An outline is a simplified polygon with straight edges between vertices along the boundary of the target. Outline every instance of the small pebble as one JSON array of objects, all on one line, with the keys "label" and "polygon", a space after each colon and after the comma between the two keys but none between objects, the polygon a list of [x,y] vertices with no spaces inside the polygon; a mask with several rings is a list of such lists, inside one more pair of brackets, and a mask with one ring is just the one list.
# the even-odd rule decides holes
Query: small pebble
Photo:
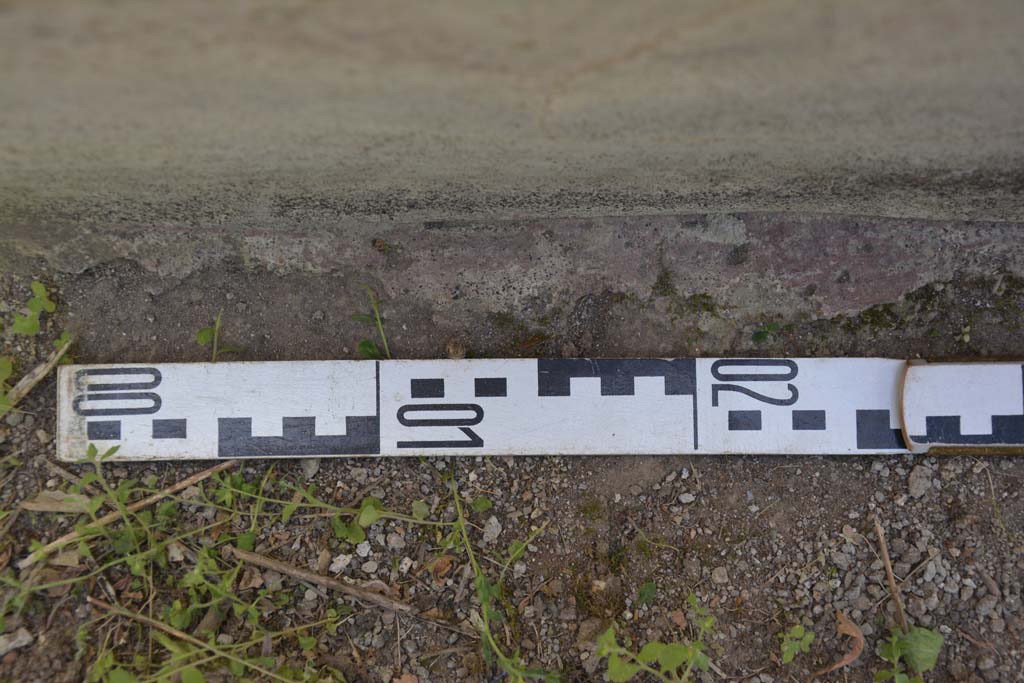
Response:
[{"label": "small pebble", "polygon": [[913,468],[910,474],[908,481],[909,494],[915,498],[920,498],[926,494],[932,485],[932,473],[931,469],[923,465],[918,465]]},{"label": "small pebble", "polygon": [[311,479],[316,475],[320,468],[320,458],[302,458],[300,461],[300,466],[304,477],[307,481]]},{"label": "small pebble", "polygon": [[333,558],[329,566],[328,571],[333,574],[341,573],[352,561],[352,554],[339,554]]},{"label": "small pebble", "polygon": [[502,527],[496,516],[491,516],[487,521],[484,526],[482,541],[486,546],[497,540],[502,530]]},{"label": "small pebble", "polygon": [[388,548],[394,551],[400,551],[405,548],[406,543],[404,537],[397,533],[393,532],[387,535],[386,540]]}]

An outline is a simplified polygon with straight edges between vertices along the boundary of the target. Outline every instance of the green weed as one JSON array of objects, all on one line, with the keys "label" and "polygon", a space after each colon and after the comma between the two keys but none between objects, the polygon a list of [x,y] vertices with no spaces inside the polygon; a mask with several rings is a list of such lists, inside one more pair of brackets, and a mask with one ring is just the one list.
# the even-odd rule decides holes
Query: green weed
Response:
[{"label": "green weed", "polygon": [[[13,322],[9,327],[9,331],[13,334],[28,336],[37,336],[40,330],[40,316],[42,312],[53,313],[56,309],[56,304],[50,297],[47,288],[41,282],[33,281],[31,287],[33,295],[26,304],[27,313],[16,313]],[[8,383],[14,368],[14,359],[9,356],[0,356],[0,418],[14,407],[8,396],[11,387]],[[64,331],[54,343],[55,348],[60,348],[67,342],[71,340],[70,332]],[[65,363],[72,362],[66,353],[60,362]]]},{"label": "green weed", "polygon": [[768,322],[763,325],[752,333],[751,339],[756,343],[760,343],[765,342],[775,337],[781,331],[781,326],[775,322]]},{"label": "green weed", "polygon": [[[60,349],[73,340],[72,334],[68,331],[64,329],[58,338],[53,341],[53,347],[56,349]],[[72,364],[74,360],[70,353],[65,352],[58,363],[63,364]]]},{"label": "green weed", "polygon": [[353,315],[352,319],[356,321],[370,323],[375,325],[383,347],[383,353],[374,341],[367,339],[360,341],[358,345],[358,351],[364,358],[378,360],[392,358],[384,328],[384,321],[380,307],[380,300],[372,289],[365,287],[373,314],[359,313]]},{"label": "green weed", "polygon": [[810,646],[813,642],[815,638],[815,633],[805,628],[803,625],[798,624],[793,626],[790,630],[779,635],[782,641],[781,645],[782,663],[787,664],[793,661],[796,656],[801,652],[805,653],[809,652]]},{"label": "green weed", "polygon": [[220,355],[232,353],[233,354],[241,353],[243,349],[237,346],[220,343],[221,322],[223,309],[221,309],[213,321],[211,326],[205,327],[197,331],[196,335],[196,339],[199,344],[203,346],[212,345],[211,362],[217,362]]},{"label": "green weed", "polygon": [[931,670],[935,667],[939,653],[944,643],[944,638],[939,632],[921,627],[910,627],[906,632],[896,629],[892,630],[889,638],[878,645],[877,654],[890,665],[888,669],[875,673],[874,681],[891,681],[895,683],[924,683],[923,674]]},{"label": "green weed", "polygon": [[[446,539],[446,545],[461,545],[470,563],[474,576],[474,588],[481,607],[480,613],[471,615],[471,621],[480,634],[483,659],[490,665],[495,665],[506,674],[510,683],[524,683],[528,681],[541,681],[552,683],[559,681],[559,674],[544,669],[527,667],[519,651],[507,652],[498,642],[491,627],[508,620],[510,610],[504,595],[503,581],[508,568],[522,556],[530,542],[543,531],[544,526],[534,532],[527,540],[510,543],[507,557],[503,563],[497,582],[492,582],[481,567],[468,534],[468,524],[453,476],[451,480],[451,490],[457,515],[453,530]],[[487,510],[491,506],[488,499]]]},{"label": "green weed", "polygon": [[474,511],[481,514],[487,512],[493,507],[493,503],[485,496],[478,496],[471,502],[471,506]]},{"label": "green weed", "polygon": [[656,549],[669,550],[677,553],[682,551],[679,547],[667,543],[660,537],[651,538],[643,529],[639,528],[636,530],[639,537],[636,543],[637,549],[646,557],[651,557],[654,553]]},{"label": "green weed", "polygon": [[640,673],[646,673],[665,683],[681,683],[691,681],[694,670],[709,671],[710,661],[705,653],[705,638],[713,629],[716,620],[697,600],[692,592],[688,597],[688,603],[697,631],[695,638],[688,641],[668,643],[653,641],[646,644],[637,652],[632,651],[628,639],[620,645],[614,624],[597,639],[597,656],[607,659],[607,679],[615,683],[622,683],[630,680]]},{"label": "green weed", "polygon": [[645,605],[653,603],[657,596],[657,584],[653,581],[646,581],[639,587],[638,594],[635,604],[639,607]]},{"label": "green weed", "polygon": [[13,372],[13,358],[4,356],[0,358],[0,418],[10,411],[13,406],[11,401],[8,397],[8,393],[12,387],[7,383]]},{"label": "green weed", "polygon": [[[102,452],[91,443],[82,462],[90,468],[68,492],[68,499],[81,503],[81,515],[74,527],[80,538],[42,551],[38,540],[29,546],[37,561],[59,554],[59,566],[78,565],[74,570],[56,570],[40,562],[19,577],[9,569],[0,574],[0,616],[17,616],[37,595],[71,590],[90,593],[101,586],[117,586],[116,592],[142,606],[137,613],[121,603],[80,629],[76,638],[78,657],[90,659],[86,681],[121,683],[205,680],[207,670],[226,668],[233,676],[263,678],[281,681],[343,681],[345,676],[330,667],[296,666],[262,654],[269,643],[285,638],[295,641],[293,651],[305,653],[307,662],[325,637],[335,635],[351,609],[339,603],[327,610],[327,619],[278,631],[266,630],[265,610],[283,608],[293,599],[289,591],[270,592],[266,587],[238,589],[244,564],[223,550],[226,545],[252,550],[260,529],[289,521],[307,523],[326,518],[341,542],[358,543],[365,539],[365,528],[385,518],[405,523],[446,528],[453,524],[427,519],[431,510],[424,501],[415,501],[409,515],[385,508],[379,499],[366,496],[357,507],[335,506],[317,497],[313,486],[302,487],[274,478],[274,467],[268,467],[259,481],[248,481],[239,473],[218,473],[197,485],[187,498],[171,495],[150,507],[132,511],[132,503],[157,492],[154,478],[144,483],[129,478],[114,484],[105,470],[117,447]],[[199,640],[187,634],[211,609],[243,625],[253,639],[237,644],[217,644],[212,633]],[[119,625],[122,616],[155,627],[142,630],[144,641],[131,646],[136,654],[122,653]],[[214,509],[210,524],[185,523],[181,516],[184,507]],[[97,523],[105,508],[118,511],[121,520],[108,524]]]},{"label": "green weed", "polygon": [[[182,633],[171,635],[158,629],[152,633],[152,639],[166,651],[167,656],[153,673],[136,675],[137,662],[118,662],[112,649],[107,648],[105,643],[92,666],[86,679],[89,683],[162,683],[178,680],[182,683],[203,683],[206,679],[201,667],[223,661],[232,677],[245,679],[246,673],[261,674],[268,679],[288,683],[296,681],[345,682],[344,674],[329,666],[317,670],[308,665],[304,668],[279,665],[276,657],[248,654],[249,650],[257,646],[265,647],[287,637],[293,637],[303,652],[314,649],[320,641],[315,635],[305,635],[317,630],[336,636],[338,627],[350,618],[333,609],[328,609],[324,619],[276,631],[264,632],[257,630],[257,636],[236,644],[222,645],[213,640],[202,641]],[[147,618],[115,605],[112,614],[152,622]]]},{"label": "green weed", "polygon": [[26,305],[29,313],[23,314],[15,314],[14,321],[10,326],[11,333],[28,336],[36,336],[40,330],[40,316],[41,312],[53,313],[56,309],[56,303],[50,298],[46,287],[40,281],[34,281],[30,284],[33,295],[28,301]]}]

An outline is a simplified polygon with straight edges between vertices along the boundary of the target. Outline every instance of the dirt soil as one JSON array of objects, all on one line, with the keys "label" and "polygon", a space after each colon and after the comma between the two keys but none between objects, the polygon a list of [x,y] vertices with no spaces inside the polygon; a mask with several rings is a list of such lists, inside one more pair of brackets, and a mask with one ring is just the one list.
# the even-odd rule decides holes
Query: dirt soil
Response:
[{"label": "dirt soil", "polygon": [[[33,277],[46,283],[58,305],[38,337],[4,336],[4,352],[16,358],[16,376],[41,360],[65,328],[80,335],[73,352],[76,362],[201,361],[209,352],[195,342],[194,333],[223,309],[224,340],[245,347],[238,360],[356,358],[356,343],[374,332],[350,316],[366,308],[363,282],[381,293],[391,347],[397,357],[444,357],[453,341],[474,356],[759,356],[1020,357],[1024,321],[1022,263],[1011,225],[898,223],[866,218],[722,216],[521,223],[492,234],[435,225],[398,226],[340,243],[329,234],[289,238],[254,251],[258,234],[183,258],[190,245],[147,252],[128,233],[113,257],[76,270],[62,266],[68,253],[23,254],[17,272],[0,277],[1,310],[7,322],[25,304]],[[717,620],[707,652],[717,669],[700,676],[704,681],[868,681],[884,666],[875,649],[895,622],[871,521],[882,519],[910,620],[943,633],[946,643],[929,681],[1020,681],[1023,664],[1024,460],[1012,457],[823,456],[325,459],[318,462],[246,462],[239,472],[251,483],[266,476],[306,486],[340,505],[357,505],[364,495],[377,496],[388,509],[408,512],[413,501],[426,500],[435,519],[453,519],[446,475],[451,472],[464,498],[487,497],[494,507],[470,514],[470,533],[481,554],[499,560],[510,543],[544,527],[505,580],[509,621],[495,635],[530,664],[559,672],[565,681],[601,680],[605,666],[595,653],[595,637],[614,621],[634,643],[692,637],[691,591]],[[478,605],[462,554],[441,574],[431,562],[447,553],[432,529],[390,519],[374,523],[360,547],[340,541],[325,518],[278,521],[258,529],[254,548],[292,564],[360,581],[379,580],[402,599],[464,626]],[[439,681],[502,680],[471,639],[435,625],[359,604],[334,635],[322,634],[311,652],[286,639],[268,650],[279,666],[335,667],[353,681]],[[151,648],[147,630],[103,615],[84,601],[87,594],[108,599],[106,585],[125,606],[142,609],[138,589],[114,569],[105,578],[35,596],[4,623],[8,634],[24,626],[33,641],[0,659],[0,676],[13,681],[82,681],[104,646],[125,662]],[[0,509],[13,510],[42,491],[69,488],[53,468],[54,382],[51,374],[0,427],[0,448],[22,464],[4,469]],[[314,620],[347,601],[266,570],[251,580],[271,590],[261,607],[260,625],[278,629]],[[69,515],[21,511],[2,539],[7,576],[33,540],[49,541],[71,528]],[[155,489],[182,479],[203,464],[109,465],[111,479],[150,480]],[[813,673],[843,656],[850,642],[835,632],[839,610],[861,627],[867,647],[851,666],[816,679]],[[160,571],[153,611],[158,618],[185,591],[181,581],[191,562],[189,552]],[[779,662],[779,634],[799,622],[817,633],[809,652],[786,666]],[[241,619],[228,617],[219,627],[218,643],[241,642],[251,631]],[[202,507],[180,504],[183,526],[204,523]],[[492,248],[460,262],[452,252],[473,253],[474,240],[491,240]],[[222,665],[206,670],[206,680],[232,680]],[[592,230],[590,243],[575,240],[576,230]]]}]

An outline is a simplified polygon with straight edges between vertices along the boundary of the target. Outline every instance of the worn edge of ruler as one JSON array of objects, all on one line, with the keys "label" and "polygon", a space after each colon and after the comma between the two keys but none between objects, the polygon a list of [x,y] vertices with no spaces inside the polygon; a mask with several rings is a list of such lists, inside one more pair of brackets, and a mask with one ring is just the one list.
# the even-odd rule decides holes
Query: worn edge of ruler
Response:
[{"label": "worn edge of ruler", "polygon": [[898,403],[897,407],[899,414],[900,427],[903,441],[907,450],[914,454],[920,454],[927,453],[929,449],[927,446],[922,450],[914,450],[913,443],[909,438],[909,432],[907,426],[907,414],[906,391],[907,380],[910,368],[914,365],[925,364],[928,362],[920,359],[910,359],[905,362],[901,375],[899,386]]},{"label": "worn edge of ruler", "polygon": [[1024,445],[932,444],[917,444],[911,437],[908,429],[907,404],[905,397],[908,376],[912,367],[952,365],[961,365],[1024,364],[1024,360],[1014,357],[998,357],[981,359],[974,357],[951,357],[942,359],[908,359],[905,365],[899,387],[899,414],[902,437],[907,450],[914,455],[944,456],[969,455],[1014,456],[1024,455]]}]

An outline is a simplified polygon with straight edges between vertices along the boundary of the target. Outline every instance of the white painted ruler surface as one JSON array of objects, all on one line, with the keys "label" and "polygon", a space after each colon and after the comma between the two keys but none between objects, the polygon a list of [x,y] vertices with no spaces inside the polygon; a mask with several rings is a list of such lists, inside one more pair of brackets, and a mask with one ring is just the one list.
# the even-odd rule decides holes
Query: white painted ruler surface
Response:
[{"label": "white painted ruler surface", "polygon": [[1024,376],[1021,363],[922,364],[888,359],[747,359],[555,359],[265,362],[79,366],[60,367],[58,387],[58,458],[70,461],[82,458],[91,442],[102,451],[117,445],[116,460],[331,456],[621,454],[833,454],[922,452],[933,446],[1024,446]]}]

